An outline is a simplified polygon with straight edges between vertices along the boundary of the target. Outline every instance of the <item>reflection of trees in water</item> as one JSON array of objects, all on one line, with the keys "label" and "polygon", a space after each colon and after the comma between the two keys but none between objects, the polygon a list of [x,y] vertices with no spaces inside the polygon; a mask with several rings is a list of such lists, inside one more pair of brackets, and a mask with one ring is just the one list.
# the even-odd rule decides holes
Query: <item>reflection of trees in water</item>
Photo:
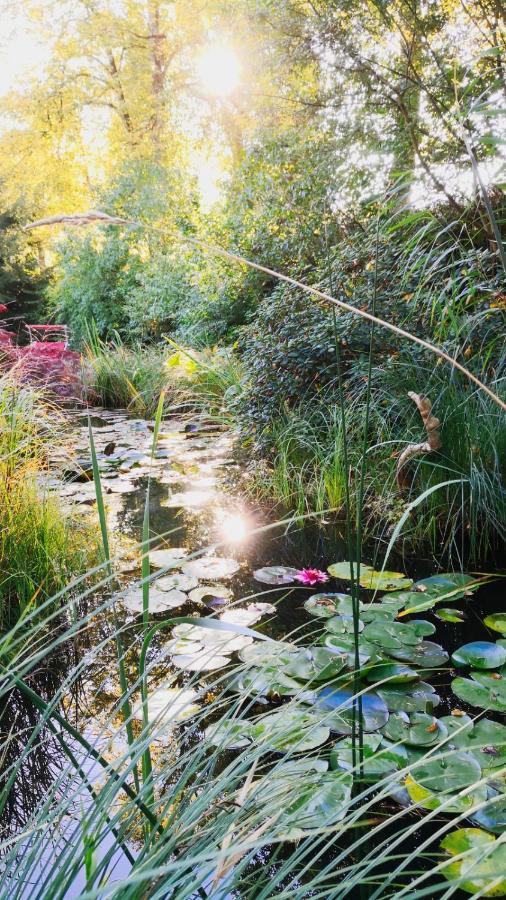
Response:
[{"label": "reflection of trees in water", "polygon": [[[47,726],[42,727],[34,737],[34,732],[40,725],[41,715],[34,705],[16,686],[0,697],[0,833],[3,837],[16,832],[25,825],[36,806],[49,791],[61,766],[61,748]],[[30,687],[46,700],[50,700],[59,689],[63,675],[64,656],[60,651],[57,658],[49,659],[34,672],[24,678]]]}]

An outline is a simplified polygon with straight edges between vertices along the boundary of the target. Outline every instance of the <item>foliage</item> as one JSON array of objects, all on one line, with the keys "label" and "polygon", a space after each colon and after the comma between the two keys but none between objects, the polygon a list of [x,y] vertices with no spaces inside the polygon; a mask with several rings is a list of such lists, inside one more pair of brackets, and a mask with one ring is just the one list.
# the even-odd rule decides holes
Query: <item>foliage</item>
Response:
[{"label": "foliage", "polygon": [[0,302],[8,306],[7,317],[29,322],[40,321],[40,310],[47,281],[45,273],[41,272],[36,252],[36,245],[33,240],[29,241],[22,235],[21,227],[27,217],[26,209],[13,207],[3,209],[0,215]]}]

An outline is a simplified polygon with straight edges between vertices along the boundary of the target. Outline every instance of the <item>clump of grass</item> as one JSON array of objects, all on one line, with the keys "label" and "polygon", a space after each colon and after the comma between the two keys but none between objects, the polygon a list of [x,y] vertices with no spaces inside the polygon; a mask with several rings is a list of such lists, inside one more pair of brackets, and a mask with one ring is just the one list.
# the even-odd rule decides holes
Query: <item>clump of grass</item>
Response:
[{"label": "clump of grass", "polygon": [[85,354],[83,377],[89,400],[111,409],[123,408],[137,416],[154,417],[161,393],[166,393],[165,414],[189,411],[215,416],[224,413],[228,403],[239,388],[238,366],[234,355],[227,351],[204,351],[186,350],[171,342],[167,344],[127,346],[117,334],[111,342],[102,341],[94,329],[90,328]]},{"label": "clump of grass", "polygon": [[149,417],[153,415],[157,405],[159,395],[166,386],[167,374],[165,366],[166,354],[162,346],[144,347],[126,347],[117,334],[111,342],[103,341],[91,327],[85,348],[85,359],[83,369],[83,381],[90,401],[111,409],[123,408],[135,415]]},{"label": "clump of grass", "polygon": [[76,521],[63,511],[57,498],[45,495],[38,483],[38,477],[47,465],[47,443],[50,438],[54,443],[54,425],[59,415],[57,411],[45,404],[42,395],[27,387],[20,386],[13,375],[0,377],[0,628],[5,631],[35,607],[64,588],[75,575],[85,572],[92,561],[94,543],[84,525]]}]

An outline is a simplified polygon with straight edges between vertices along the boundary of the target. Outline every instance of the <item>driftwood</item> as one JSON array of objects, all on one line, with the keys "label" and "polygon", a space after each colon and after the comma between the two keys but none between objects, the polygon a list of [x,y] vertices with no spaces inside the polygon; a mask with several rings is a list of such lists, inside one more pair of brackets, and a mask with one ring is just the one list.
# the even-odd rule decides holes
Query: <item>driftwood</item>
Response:
[{"label": "driftwood", "polygon": [[408,395],[416,404],[422,418],[427,435],[427,440],[416,444],[409,444],[403,451],[398,458],[396,474],[397,483],[399,490],[406,490],[410,485],[410,480],[407,468],[407,464],[412,460],[418,456],[425,453],[433,452],[441,448],[442,444],[440,436],[440,420],[431,414],[432,409],[432,405],[429,399],[414,392],[409,392]]},{"label": "driftwood", "polygon": [[118,217],[111,216],[100,211],[92,210],[82,213],[77,213],[68,215],[62,214],[47,217],[25,225],[25,230],[29,230],[41,226],[58,224],[73,225],[87,225],[96,222],[119,225],[131,225],[131,221]]}]

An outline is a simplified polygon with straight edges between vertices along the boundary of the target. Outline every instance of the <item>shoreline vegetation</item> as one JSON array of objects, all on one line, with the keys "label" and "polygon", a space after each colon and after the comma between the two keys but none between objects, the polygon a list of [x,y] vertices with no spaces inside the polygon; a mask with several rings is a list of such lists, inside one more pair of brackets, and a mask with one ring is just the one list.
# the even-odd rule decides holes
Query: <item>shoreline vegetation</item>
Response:
[{"label": "shoreline vegetation", "polygon": [[506,355],[505,30],[500,0],[387,0],[217,0],[31,1],[3,12],[15,58],[33,33],[42,57],[30,74],[7,65],[0,91],[0,900],[407,900],[506,897],[506,613],[504,609],[506,526]]}]

